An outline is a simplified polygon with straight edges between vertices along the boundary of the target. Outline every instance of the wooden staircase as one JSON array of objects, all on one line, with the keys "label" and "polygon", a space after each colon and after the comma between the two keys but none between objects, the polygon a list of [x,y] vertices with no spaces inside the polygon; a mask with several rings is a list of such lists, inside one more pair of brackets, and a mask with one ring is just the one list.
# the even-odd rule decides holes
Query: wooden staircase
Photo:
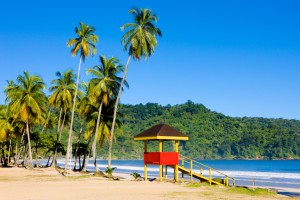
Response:
[{"label": "wooden staircase", "polygon": [[[193,181],[194,178],[199,180],[202,182],[206,182],[212,185],[235,186],[235,179],[215,169],[196,161],[181,155],[180,154],[181,165],[178,165],[178,171],[180,171],[182,175],[182,182],[184,182],[184,175],[186,175],[190,176],[190,182],[194,182]],[[203,175],[203,169],[208,169],[208,176]],[[188,164],[189,168],[186,168],[187,165],[184,164]],[[176,166],[169,166],[173,168]],[[231,185],[230,184],[229,180],[230,182],[231,180]],[[212,177],[214,176],[215,178]]]}]

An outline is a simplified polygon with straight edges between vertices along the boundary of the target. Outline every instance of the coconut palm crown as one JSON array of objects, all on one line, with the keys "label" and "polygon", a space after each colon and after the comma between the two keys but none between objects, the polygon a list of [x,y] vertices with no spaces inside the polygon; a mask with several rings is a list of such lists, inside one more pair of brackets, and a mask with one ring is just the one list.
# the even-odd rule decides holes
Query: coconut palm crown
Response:
[{"label": "coconut palm crown", "polygon": [[77,27],[75,27],[75,32],[77,35],[77,37],[75,38],[69,39],[67,45],[69,47],[73,46],[73,49],[72,47],[71,52],[72,56],[76,56],[79,51],[81,56],[83,60],[90,55],[92,55],[96,54],[97,51],[95,45],[98,41],[98,37],[95,33],[94,35],[95,29],[95,28],[89,25],[85,25],[84,23],[80,22],[79,24],[79,28]]},{"label": "coconut palm crown", "polygon": [[156,49],[157,43],[156,36],[162,36],[162,31],[154,26],[153,22],[157,23],[157,16],[152,13],[150,9],[134,9],[129,10],[129,13],[133,15],[134,19],[134,23],[127,23],[121,26],[121,30],[129,29],[123,36],[121,42],[124,46],[124,49],[129,52],[129,55],[132,55],[136,60],[140,60],[143,55],[146,59],[153,54],[155,47]]},{"label": "coconut palm crown", "polygon": [[9,84],[5,89],[6,97],[6,101],[8,101],[10,110],[13,114],[18,115],[24,120],[29,120],[34,123],[38,123],[43,121],[44,119],[47,107],[46,106],[48,101],[46,96],[43,90],[45,90],[45,84],[40,76],[29,75],[27,71],[25,71],[24,76],[20,75],[17,78],[17,83],[11,82]]},{"label": "coconut palm crown", "polygon": [[51,106],[56,106],[54,107],[62,108],[64,111],[71,107],[73,98],[74,96],[76,84],[75,86],[75,76],[73,72],[73,70],[67,70],[63,75],[60,71],[56,72],[57,79],[51,81],[51,85],[52,85],[49,89],[50,92],[54,92],[50,95],[49,100],[49,102]]},{"label": "coconut palm crown", "polygon": [[[106,106],[108,104],[109,100],[114,98],[115,99],[118,93],[122,79],[121,77],[117,76],[117,74],[124,71],[124,66],[120,64],[119,65],[119,60],[113,57],[112,57],[108,59],[104,55],[100,56],[100,64],[102,65],[97,65],[92,68],[86,70],[87,74],[91,74],[93,77],[90,81],[91,86],[92,84],[93,89],[92,93],[96,98],[100,98]],[[125,87],[129,87],[127,82],[125,80]]]}]

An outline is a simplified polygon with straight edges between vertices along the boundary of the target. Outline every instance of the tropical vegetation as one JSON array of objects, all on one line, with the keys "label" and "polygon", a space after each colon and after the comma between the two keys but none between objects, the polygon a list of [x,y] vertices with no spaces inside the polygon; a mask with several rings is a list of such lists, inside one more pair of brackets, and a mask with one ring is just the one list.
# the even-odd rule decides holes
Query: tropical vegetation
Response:
[{"label": "tropical vegetation", "polygon": [[[210,110],[203,105],[190,101],[180,105],[161,105],[154,103],[131,105],[119,104],[123,90],[129,86],[126,80],[128,70],[131,59],[138,61],[143,58],[147,59],[152,56],[158,44],[157,38],[162,36],[161,30],[155,26],[158,17],[148,9],[132,9],[128,12],[133,16],[133,22],[124,24],[121,28],[125,32],[121,40],[124,50],[129,54],[125,67],[121,64],[120,60],[114,57],[99,56],[99,63],[89,67],[86,71],[86,82],[80,83],[81,64],[87,58],[97,53],[96,45],[98,41],[94,26],[79,23],[79,27],[75,27],[75,38],[68,40],[67,46],[71,48],[71,56],[79,55],[79,61],[77,75],[70,69],[63,72],[55,72],[56,78],[50,82],[49,93],[46,92],[46,84],[40,76],[30,74],[26,71],[14,80],[9,80],[5,88],[6,104],[0,106],[0,155],[2,167],[9,164],[22,165],[30,168],[40,166],[39,158],[47,158],[46,167],[58,167],[58,158],[65,157],[65,173],[71,164],[69,159],[74,155],[73,170],[86,171],[88,162],[92,157],[96,172],[101,171],[97,165],[97,159],[108,159],[107,173],[111,175],[114,169],[111,165],[111,159],[141,159],[143,155],[143,143],[133,141],[134,135],[159,123],[169,124],[179,131],[189,136],[189,141],[180,142],[180,152],[185,155],[197,159],[300,159],[300,121],[296,120],[238,117],[230,117]],[[154,141],[149,143],[149,151],[157,151],[157,145]],[[165,151],[172,150],[173,146],[172,142],[165,142]],[[139,174],[133,174],[137,179]],[[112,149],[114,141],[116,145]]]},{"label": "tropical vegetation", "polygon": [[[120,110],[123,114],[122,120],[123,124],[122,129],[123,135],[118,137],[117,144],[114,149],[113,159],[142,159],[142,154],[144,146],[142,142],[133,141],[133,136],[159,123],[165,123],[170,125],[179,131],[189,136],[189,140],[180,142],[180,153],[186,156],[196,159],[300,159],[300,121],[296,120],[242,117],[230,117],[220,113],[210,110],[203,105],[189,101],[179,105],[169,105],[163,106],[156,103],[152,103],[133,105],[121,105]],[[157,151],[157,143],[152,142],[148,145],[149,151]],[[173,143],[166,143],[164,149],[168,151],[173,149]]]}]

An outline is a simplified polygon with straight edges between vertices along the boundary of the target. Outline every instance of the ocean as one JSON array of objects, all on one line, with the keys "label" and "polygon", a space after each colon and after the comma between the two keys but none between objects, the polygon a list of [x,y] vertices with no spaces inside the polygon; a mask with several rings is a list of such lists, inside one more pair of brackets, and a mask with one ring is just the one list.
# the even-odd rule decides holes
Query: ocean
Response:
[{"label": "ocean", "polygon": [[[274,188],[278,187],[295,188],[300,188],[300,160],[198,160],[198,161],[234,178],[236,182],[236,185],[243,186],[252,186],[252,180],[255,179],[255,186],[260,186]],[[143,160],[112,160],[112,167],[116,167],[115,172],[122,173],[130,174],[134,172],[141,174],[143,176],[144,165],[143,164]],[[159,171],[158,166],[154,165],[148,165],[148,176],[153,178],[157,178]],[[108,164],[106,160],[98,160],[99,168],[104,172]],[[88,165],[88,170],[95,171],[91,159]],[[168,177],[171,179],[173,176],[173,169],[169,168],[168,171]],[[203,174],[208,176],[208,170],[203,169]],[[63,160],[59,160],[59,164],[63,165]],[[190,179],[186,174],[185,179]],[[181,173],[179,173],[179,177],[181,177]]]}]

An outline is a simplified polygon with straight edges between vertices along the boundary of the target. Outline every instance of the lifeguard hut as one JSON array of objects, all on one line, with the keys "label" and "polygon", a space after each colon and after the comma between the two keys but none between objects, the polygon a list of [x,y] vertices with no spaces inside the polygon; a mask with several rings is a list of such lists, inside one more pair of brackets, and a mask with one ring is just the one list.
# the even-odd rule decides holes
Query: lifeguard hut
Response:
[{"label": "lifeguard hut", "polygon": [[[213,168],[199,162],[195,160],[191,159],[179,154],[178,150],[179,146],[179,141],[187,141],[189,137],[177,131],[173,128],[166,124],[161,124],[154,126],[143,132],[135,136],[133,140],[140,141],[144,141],[144,177],[146,181],[148,179],[147,166],[150,165],[159,165],[159,180],[162,181],[163,173],[163,166],[166,166],[166,174],[168,165],[174,169],[174,180],[178,183],[178,172],[180,171],[182,175],[182,181],[184,181],[184,174],[190,176],[190,180],[192,183],[194,178],[211,184],[219,185],[230,186],[229,182],[231,179],[231,185],[235,187],[235,179]],[[148,142],[154,140],[158,141],[158,152],[148,152],[148,147],[147,149]],[[164,141],[174,141],[174,152],[164,152]],[[203,169],[205,169],[209,173],[205,174]],[[181,165],[179,165],[179,158],[181,162]],[[222,181],[217,181],[218,178]],[[214,174],[215,178],[212,178]]]},{"label": "lifeguard hut", "polygon": [[[134,140],[139,141],[144,141],[144,177],[146,181],[148,177],[147,166],[150,165],[159,165],[159,180],[162,181],[163,173],[163,166],[170,166],[174,168],[174,179],[177,183],[178,179],[178,171],[179,155],[178,151],[179,145],[179,141],[188,141],[189,137],[180,132],[177,131],[173,128],[166,124],[161,124],[154,126],[145,131],[140,133],[134,137]],[[147,146],[149,141],[153,141],[154,140],[158,141],[158,152],[148,152]],[[174,152],[164,152],[164,141],[174,141]]]}]

